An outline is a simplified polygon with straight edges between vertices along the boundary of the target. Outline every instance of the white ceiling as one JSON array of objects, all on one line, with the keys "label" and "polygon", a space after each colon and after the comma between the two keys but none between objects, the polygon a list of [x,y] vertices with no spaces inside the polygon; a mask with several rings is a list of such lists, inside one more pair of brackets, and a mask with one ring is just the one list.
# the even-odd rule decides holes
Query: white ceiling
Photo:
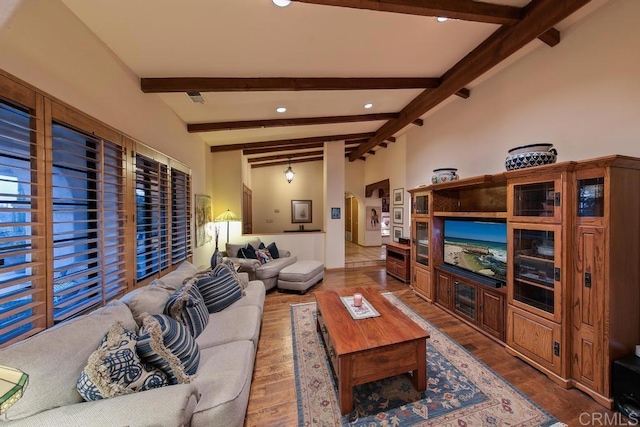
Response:
[{"label": "white ceiling", "polygon": [[[268,0],[62,0],[137,76],[142,77],[439,77],[496,30],[499,25],[464,21],[438,22],[432,17],[418,16],[299,3],[295,2],[285,8],[277,8]],[[424,90],[420,89],[390,90],[204,93],[207,104],[193,104],[184,93],[147,94],[160,97],[186,123],[194,123],[352,115],[397,112]],[[384,121],[323,125],[278,127],[198,133],[208,145],[219,145],[377,131]],[[561,30],[607,0],[600,0],[584,8],[556,27]],[[537,39],[520,52],[519,56],[545,44]],[[521,7],[529,0],[504,0],[498,3]],[[275,112],[278,105],[289,109],[284,115]],[[374,108],[365,111],[363,104],[373,102]]]}]

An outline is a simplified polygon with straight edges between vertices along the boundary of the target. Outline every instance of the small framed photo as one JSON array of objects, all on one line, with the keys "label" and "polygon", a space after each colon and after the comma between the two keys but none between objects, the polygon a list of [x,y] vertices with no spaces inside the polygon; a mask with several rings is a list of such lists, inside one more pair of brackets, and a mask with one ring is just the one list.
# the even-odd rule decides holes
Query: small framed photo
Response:
[{"label": "small framed photo", "polygon": [[292,223],[312,223],[312,200],[291,200],[291,219]]},{"label": "small framed photo", "polygon": [[331,218],[334,219],[340,219],[340,208],[338,207],[334,207],[332,208],[331,209]]},{"label": "small framed photo", "polygon": [[403,224],[403,207],[394,207],[393,210],[393,223],[396,224]]},{"label": "small framed photo", "polygon": [[393,226],[393,241],[395,242],[399,242],[399,240],[402,236],[403,232],[403,228],[399,226]]},{"label": "small framed photo", "polygon": [[393,189],[393,205],[402,205],[404,202],[404,188]]}]

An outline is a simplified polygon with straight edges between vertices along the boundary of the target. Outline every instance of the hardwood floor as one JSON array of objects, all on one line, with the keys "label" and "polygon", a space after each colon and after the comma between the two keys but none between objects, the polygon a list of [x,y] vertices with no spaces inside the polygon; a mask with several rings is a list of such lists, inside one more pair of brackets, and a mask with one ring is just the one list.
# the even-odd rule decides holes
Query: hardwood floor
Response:
[{"label": "hardwood floor", "polygon": [[505,352],[503,347],[437,307],[417,297],[406,285],[386,274],[383,266],[326,271],[323,283],[313,288],[305,295],[271,292],[266,298],[261,334],[258,348],[245,425],[250,426],[297,426],[297,405],[294,372],[290,314],[290,304],[315,301],[313,295],[314,290],[340,289],[359,286],[375,286],[381,291],[391,291],[417,312],[470,351],[478,358],[535,402],[568,426],[593,425],[592,420],[605,420],[606,413],[612,420],[612,413],[599,405],[585,394],[575,389],[565,390],[532,367]]}]

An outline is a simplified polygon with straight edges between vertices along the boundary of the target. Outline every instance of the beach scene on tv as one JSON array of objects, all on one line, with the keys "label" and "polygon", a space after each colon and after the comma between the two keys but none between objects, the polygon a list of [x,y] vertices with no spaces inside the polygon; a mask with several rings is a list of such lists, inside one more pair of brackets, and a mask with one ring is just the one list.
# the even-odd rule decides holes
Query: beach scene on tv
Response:
[{"label": "beach scene on tv", "polygon": [[473,221],[445,220],[444,235],[444,262],[449,264],[505,282],[506,280],[507,232],[505,223]]}]

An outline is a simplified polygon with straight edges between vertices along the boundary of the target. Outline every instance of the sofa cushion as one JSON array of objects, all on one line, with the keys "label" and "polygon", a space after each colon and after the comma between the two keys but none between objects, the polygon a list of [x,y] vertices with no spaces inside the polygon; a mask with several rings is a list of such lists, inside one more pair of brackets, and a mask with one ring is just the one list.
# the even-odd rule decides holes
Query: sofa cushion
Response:
[{"label": "sofa cushion", "polygon": [[248,402],[255,356],[255,349],[250,341],[236,341],[202,350],[202,359],[201,370],[203,374],[194,379],[194,383],[202,395],[192,417],[191,426],[243,426]]},{"label": "sofa cushion", "polygon": [[261,313],[263,311],[266,293],[266,289],[264,283],[258,280],[250,281],[246,286],[244,290],[245,296],[228,307],[227,310],[235,307],[254,306],[259,308]]},{"label": "sofa cushion", "polygon": [[258,248],[261,242],[259,238],[251,238],[232,243],[225,243],[226,252],[228,257],[241,257],[237,254],[241,248],[246,248],[249,243],[253,248]]},{"label": "sofa cushion", "polygon": [[138,325],[142,324],[140,317],[144,312],[152,315],[164,313],[164,309],[169,299],[174,291],[164,287],[159,286],[157,281],[153,281],[151,285],[144,286],[129,293],[122,297],[121,301],[127,304],[132,314]]},{"label": "sofa cushion", "polygon": [[169,273],[157,280],[157,285],[163,288],[173,291],[180,289],[187,279],[195,275],[198,271],[196,267],[188,261],[184,261],[178,268]]},{"label": "sofa cushion", "polygon": [[242,287],[234,277],[225,265],[218,265],[213,271],[210,277],[201,278],[197,283],[198,288],[203,297],[209,313],[213,313],[222,310],[242,297]]},{"label": "sofa cushion", "polygon": [[251,244],[247,244],[247,246],[240,249],[237,255],[237,256],[241,258],[252,259],[258,259],[256,252],[256,248],[254,248]]},{"label": "sofa cushion", "polygon": [[266,248],[270,253],[272,258],[274,259],[278,259],[280,256],[279,251],[277,247],[275,242],[273,242],[266,246]]},{"label": "sofa cushion", "polygon": [[127,306],[119,301],[114,301],[90,314],[67,321],[55,327],[43,331],[32,337],[4,349],[0,350],[0,365],[7,365],[21,370],[29,374],[29,386],[23,397],[2,416],[6,419],[20,419],[56,407],[82,402],[82,398],[76,388],[76,382],[85,366],[90,355],[94,352],[113,323],[120,320],[124,327],[132,331],[137,327]]},{"label": "sofa cushion", "polygon": [[89,357],[87,365],[81,374],[77,382],[77,390],[86,401],[98,400],[169,385],[166,375],[158,369],[154,368],[147,369],[141,362],[136,352],[137,335],[123,327],[121,322],[116,322],[106,334],[100,347]]},{"label": "sofa cushion", "polygon": [[209,314],[203,298],[195,284],[197,279],[190,280],[172,295],[167,302],[164,312],[171,317],[187,327],[193,337],[197,338],[207,325],[209,318]]},{"label": "sofa cushion", "polygon": [[201,350],[230,342],[241,340],[251,340],[257,348],[261,323],[261,311],[259,307],[255,306],[242,306],[244,307],[228,308],[219,312],[211,314],[209,322],[210,326],[200,335],[196,341]]},{"label": "sofa cushion", "polygon": [[161,369],[167,376],[170,384],[182,384],[191,382],[191,375],[195,374],[199,364],[200,352],[195,340],[186,327],[170,317],[165,315],[151,315],[144,313],[142,317],[143,325],[140,330],[136,348],[142,361]]},{"label": "sofa cushion", "polygon": [[261,280],[270,278],[277,277],[281,269],[296,262],[297,258],[295,257],[285,257],[276,259],[266,264],[261,265],[261,267],[256,270],[256,279]]},{"label": "sofa cushion", "polygon": [[[223,261],[223,265],[224,265],[228,268],[232,275],[238,282],[242,288],[244,288],[246,284],[244,283],[242,278],[241,278],[240,274],[236,269],[232,261],[227,259],[228,260]],[[248,280],[248,275],[247,277],[247,282]]]}]

